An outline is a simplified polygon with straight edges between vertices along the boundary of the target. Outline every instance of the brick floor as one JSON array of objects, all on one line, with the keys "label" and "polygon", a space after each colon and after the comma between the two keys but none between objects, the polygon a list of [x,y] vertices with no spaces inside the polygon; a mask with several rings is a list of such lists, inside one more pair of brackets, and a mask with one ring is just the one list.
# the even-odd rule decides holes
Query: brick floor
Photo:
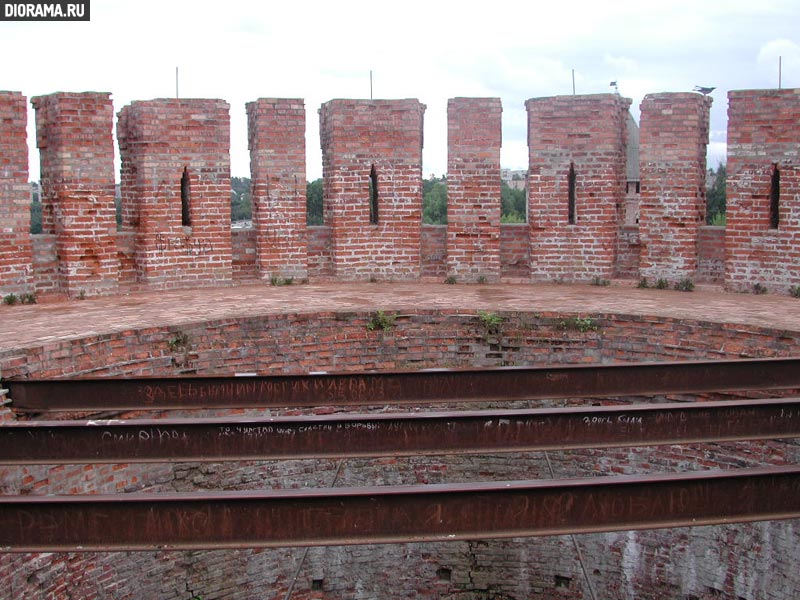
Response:
[{"label": "brick floor", "polygon": [[473,310],[629,314],[660,316],[735,323],[800,331],[800,300],[789,296],[734,294],[712,291],[685,293],[669,290],[639,289],[627,286],[602,287],[583,285],[530,284],[470,285],[365,283],[361,284],[314,284],[277,287],[261,284],[187,290],[138,292],[118,296],[21,306],[0,306],[0,351],[23,347],[43,342],[152,326],[177,325],[222,318],[288,312],[323,312],[379,310]]}]

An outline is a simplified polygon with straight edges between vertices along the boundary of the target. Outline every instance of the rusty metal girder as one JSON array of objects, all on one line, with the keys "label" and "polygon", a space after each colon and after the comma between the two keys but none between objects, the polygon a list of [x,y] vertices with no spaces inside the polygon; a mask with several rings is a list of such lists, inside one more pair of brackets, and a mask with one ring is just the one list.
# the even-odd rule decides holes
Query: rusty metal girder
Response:
[{"label": "rusty metal girder", "polygon": [[677,475],[620,476],[554,481],[533,481],[397,487],[253,492],[162,494],[132,494],[101,496],[24,496],[0,497],[0,550],[16,552],[157,550],[161,549],[205,549],[441,541],[547,535],[690,526],[800,517],[800,467],[774,467],[726,471],[696,472]]},{"label": "rusty metal girder", "polygon": [[249,377],[184,377],[117,379],[112,378],[49,380],[8,380],[3,383],[9,388],[13,408],[26,411],[89,411],[161,409],[295,407],[306,406],[354,406],[443,402],[506,401],[523,399],[687,393],[696,393],[709,391],[800,388],[800,358],[765,359],[535,367],[515,367],[484,369],[444,369],[405,372],[343,373],[321,373],[301,375],[276,375]]},{"label": "rusty metal girder", "polygon": [[800,436],[800,398],[787,399],[630,405],[626,406],[434,413],[329,415],[304,417],[122,420],[19,422],[0,425],[0,464],[59,464],[78,463],[206,461],[407,455],[456,454],[590,448],[796,437]]}]

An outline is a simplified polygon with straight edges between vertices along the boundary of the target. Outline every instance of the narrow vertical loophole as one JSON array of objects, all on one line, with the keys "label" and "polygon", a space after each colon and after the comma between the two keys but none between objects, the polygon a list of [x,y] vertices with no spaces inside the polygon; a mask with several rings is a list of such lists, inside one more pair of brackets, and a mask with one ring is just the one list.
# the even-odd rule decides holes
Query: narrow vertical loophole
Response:
[{"label": "narrow vertical loophole", "polygon": [[570,167],[568,175],[568,224],[575,224],[576,220],[576,175],[574,165],[574,163],[570,163]]},{"label": "narrow vertical loophole", "polygon": [[377,224],[379,219],[379,205],[378,182],[378,175],[374,164],[372,164],[369,177],[370,217],[370,223]]},{"label": "narrow vertical loophole", "polygon": [[188,171],[188,168],[184,167],[180,185],[181,189],[181,221],[183,226],[191,226],[190,207],[190,183]]},{"label": "narrow vertical loophole", "polygon": [[778,165],[774,164],[771,178],[770,195],[770,229],[778,229],[780,222],[780,171]]},{"label": "narrow vertical loophole", "polygon": [[559,588],[569,588],[571,583],[571,578],[566,576],[554,575],[554,587]]}]

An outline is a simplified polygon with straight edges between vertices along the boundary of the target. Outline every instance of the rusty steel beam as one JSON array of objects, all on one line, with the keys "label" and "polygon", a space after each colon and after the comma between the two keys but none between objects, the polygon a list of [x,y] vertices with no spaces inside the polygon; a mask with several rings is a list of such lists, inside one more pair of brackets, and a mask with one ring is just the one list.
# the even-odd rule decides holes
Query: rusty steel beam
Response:
[{"label": "rusty steel beam", "polygon": [[625,406],[436,413],[331,415],[306,417],[116,420],[29,422],[14,422],[0,426],[0,464],[44,464],[199,461],[212,462],[235,460],[447,454],[551,450],[800,437],[800,398],[785,399],[629,405]]},{"label": "rusty steel beam", "polygon": [[514,367],[483,369],[440,369],[406,372],[326,373],[245,377],[183,377],[116,379],[112,378],[49,380],[6,380],[13,408],[25,411],[89,411],[163,409],[294,407],[309,406],[354,406],[448,402],[505,401],[527,399],[687,393],[733,390],[800,388],[800,358],[765,359],[592,365],[576,365],[541,367]]},{"label": "rusty steel beam", "polygon": [[15,552],[162,550],[167,549],[206,549],[444,541],[648,529],[796,518],[800,516],[800,467],[793,466],[663,475],[599,477],[572,480],[504,482],[396,487],[379,487],[253,492],[161,494],[123,494],[103,496],[0,496],[0,550]]}]

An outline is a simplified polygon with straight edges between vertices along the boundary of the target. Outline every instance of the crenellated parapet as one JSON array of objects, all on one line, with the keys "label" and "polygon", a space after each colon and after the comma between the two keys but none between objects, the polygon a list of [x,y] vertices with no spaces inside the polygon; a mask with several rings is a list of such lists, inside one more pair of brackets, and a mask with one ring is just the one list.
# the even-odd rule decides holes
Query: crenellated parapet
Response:
[{"label": "crenellated parapet", "polygon": [[725,286],[738,291],[751,291],[757,285],[770,289],[784,291],[793,287],[800,288],[800,89],[782,90],[753,90],[737,91],[729,93],[728,129],[726,261]]},{"label": "crenellated parapet", "polygon": [[534,98],[527,101],[529,158],[527,224],[501,223],[501,182],[502,106],[500,98],[452,98],[448,104],[447,226],[422,224],[422,158],[424,105],[417,100],[331,100],[319,109],[324,189],[323,226],[307,225],[306,170],[306,109],[303,99],[263,98],[247,104],[253,219],[252,228],[230,230],[230,107],[224,100],[166,99],[134,102],[120,110],[116,129],[122,168],[120,176],[121,224],[114,222],[113,111],[110,93],[57,93],[33,99],[41,167],[42,233],[31,236],[25,97],[16,92],[0,92],[0,290],[3,294],[60,293],[75,297],[117,293],[119,289],[218,286],[246,280],[437,281],[604,281],[614,278],[704,282],[744,292],[757,285],[784,292],[800,285],[800,227],[797,219],[800,98],[798,90],[755,90],[729,93],[728,229],[705,226],[706,157],[711,99],[697,92],[648,94],[641,103],[641,128],[629,114],[630,100],[615,94]]},{"label": "crenellated parapet", "polygon": [[33,267],[30,225],[31,190],[28,181],[29,175],[26,127],[27,123],[26,98],[20,93],[2,91],[0,95],[0,236],[0,295],[30,293],[33,285]]},{"label": "crenellated parapet", "polygon": [[641,189],[639,226],[642,246],[640,261],[641,276],[650,279],[664,279],[671,284],[696,279],[699,266],[698,240],[700,229],[705,224],[706,155],[709,136],[709,113],[712,101],[710,97],[695,93],[664,93],[646,95],[641,104],[640,139],[640,175]]},{"label": "crenellated parapet", "polygon": [[500,236],[501,205],[498,201],[501,194],[500,163],[502,106],[500,98],[453,98],[448,101],[447,241],[447,273],[460,281],[498,281],[501,275]]},{"label": "crenellated parapet", "polygon": [[324,186],[324,220],[331,228],[331,242],[334,276],[346,280],[392,279],[413,280],[420,277],[420,243],[422,212],[422,161],[424,105],[414,99],[401,100],[333,100],[323,104],[319,112]]},{"label": "crenellated parapet", "polygon": [[162,288],[229,284],[232,280],[230,214],[230,126],[229,105],[223,100],[177,99],[160,99],[134,102],[120,110],[117,128],[122,164],[121,180],[122,230],[133,232],[135,237],[135,260],[137,281],[149,287]]},{"label": "crenellated parapet", "polygon": [[594,278],[610,279],[614,273],[617,250],[617,235],[623,207],[626,181],[626,163],[627,117],[630,100],[615,94],[535,98],[527,101],[529,162],[528,181],[528,219],[530,227],[531,261],[531,277],[535,280],[588,281]]},{"label": "crenellated parapet", "polygon": [[261,279],[290,278],[304,279],[308,276],[306,177],[305,108],[303,99],[262,99],[247,104],[248,128],[248,143],[250,152],[253,225],[255,232],[257,271]]},{"label": "crenellated parapet", "polygon": [[113,107],[109,93],[59,93],[32,98],[32,103],[36,113],[37,146],[39,150],[41,167],[42,219],[43,232],[54,234],[58,264],[56,282],[59,290],[71,297],[117,293],[120,267],[116,243],[114,155],[112,129]]}]

